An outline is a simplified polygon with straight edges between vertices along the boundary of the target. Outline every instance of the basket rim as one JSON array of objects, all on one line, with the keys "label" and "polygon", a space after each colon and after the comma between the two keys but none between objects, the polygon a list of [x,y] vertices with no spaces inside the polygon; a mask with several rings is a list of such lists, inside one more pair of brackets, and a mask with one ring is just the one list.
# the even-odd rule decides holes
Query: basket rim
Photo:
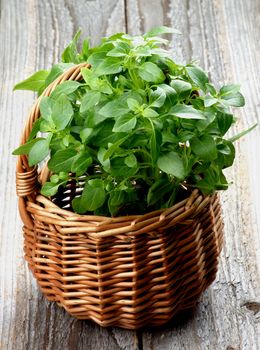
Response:
[{"label": "basket rim", "polygon": [[59,228],[60,234],[86,234],[95,239],[114,236],[121,236],[125,238],[138,235],[142,233],[151,232],[155,234],[162,229],[171,228],[178,224],[183,223],[192,222],[193,218],[197,217],[202,214],[205,207],[210,203],[214,207],[219,200],[217,192],[211,196],[205,196],[195,189],[190,196],[169,208],[154,211],[141,215],[134,215],[114,217],[109,217],[90,215],[78,214],[65,209],[60,208],[49,199],[41,195],[36,196],[35,202],[27,201],[25,208],[26,214],[37,221],[48,224],[52,224]]},{"label": "basket rim", "polygon": [[186,203],[185,210],[189,208],[197,198],[206,199],[211,197],[215,195],[207,196],[203,195],[198,189],[195,189],[184,199],[176,203],[170,207],[153,210],[143,214],[135,214],[115,216],[116,217],[101,215],[83,214],[79,214],[75,212],[68,210],[65,208],[61,208],[57,205],[48,197],[41,194],[37,195],[36,201],[44,205],[44,207],[52,208],[52,209],[60,211],[61,214],[65,214],[72,219],[85,220],[89,220],[106,221],[108,220],[112,222],[117,222],[126,219],[131,220],[129,219],[135,220],[141,218],[148,218],[151,216],[159,216],[163,218],[165,216],[172,212],[172,211],[177,209]]}]

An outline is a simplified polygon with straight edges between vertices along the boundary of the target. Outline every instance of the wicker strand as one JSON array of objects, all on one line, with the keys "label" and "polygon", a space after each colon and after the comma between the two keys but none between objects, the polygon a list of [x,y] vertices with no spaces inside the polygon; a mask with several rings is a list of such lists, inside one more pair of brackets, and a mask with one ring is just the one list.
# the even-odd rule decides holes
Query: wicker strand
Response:
[{"label": "wicker strand", "polygon": [[16,175],[16,188],[17,194],[19,197],[23,197],[28,196],[34,193],[37,187],[38,180],[38,176],[37,169],[35,166],[31,171],[28,171],[24,173],[22,172],[17,172]]}]

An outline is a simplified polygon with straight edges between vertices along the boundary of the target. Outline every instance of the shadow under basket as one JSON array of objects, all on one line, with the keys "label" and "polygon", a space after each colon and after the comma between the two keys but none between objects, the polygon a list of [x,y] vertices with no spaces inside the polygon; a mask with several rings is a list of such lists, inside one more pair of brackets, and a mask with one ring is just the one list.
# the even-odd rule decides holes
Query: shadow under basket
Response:
[{"label": "shadow under basket", "polygon": [[[136,329],[146,326],[157,326],[167,323],[181,310],[194,308],[201,294],[214,280],[217,272],[218,258],[222,246],[223,236],[223,223],[218,195],[204,196],[196,189],[188,197],[170,208],[139,215],[124,216],[115,218],[76,214],[69,210],[60,208],[49,199],[39,194],[39,183],[46,181],[46,174],[35,167],[29,168],[27,156],[19,156],[17,167],[17,191],[19,198],[19,208],[23,224],[25,257],[43,293],[50,301],[54,301],[65,308],[71,315],[81,319],[90,319],[102,326],[117,326],[129,329]],[[44,92],[42,96],[49,96],[57,85],[66,80],[78,80],[82,79],[80,69],[88,64],[82,64],[71,68],[51,84]],[[40,97],[33,107],[26,125],[21,144],[25,143],[30,133],[33,123],[39,116]]]}]

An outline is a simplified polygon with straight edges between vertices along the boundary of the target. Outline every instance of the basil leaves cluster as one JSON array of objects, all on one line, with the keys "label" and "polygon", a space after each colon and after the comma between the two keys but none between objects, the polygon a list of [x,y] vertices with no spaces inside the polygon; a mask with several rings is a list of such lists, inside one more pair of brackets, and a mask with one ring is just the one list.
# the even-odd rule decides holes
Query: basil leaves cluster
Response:
[{"label": "basil leaves cluster", "polygon": [[57,86],[50,96],[41,98],[39,120],[35,123],[28,142],[15,150],[14,154],[28,154],[29,165],[34,166],[49,157],[47,165],[52,174],[49,180],[41,189],[41,193],[47,196],[55,196],[60,186],[65,186],[71,178],[80,183],[84,183],[84,190],[71,202],[76,213],[93,213],[113,216],[121,213],[140,212],[171,206],[182,188],[198,188],[204,193],[209,194],[217,190],[224,190],[229,186],[222,170],[232,165],[235,155],[233,143],[237,137],[230,139],[223,138],[236,119],[229,108],[244,106],[244,100],[237,85],[226,85],[218,89],[211,84],[206,73],[195,64],[181,65],[173,61],[169,52],[161,47],[168,43],[158,35],[177,32],[167,27],[158,27],[142,36],[131,36],[121,32],[103,40],[99,46],[90,49],[88,40],[83,41],[82,50],[78,52],[79,31],[62,55],[62,63],[54,65],[50,71],[40,71],[24,81],[16,85],[14,89],[28,89],[41,93],[50,83],[71,66],[83,62],[91,63],[91,68],[81,68],[83,79],[79,81],[66,81]]}]

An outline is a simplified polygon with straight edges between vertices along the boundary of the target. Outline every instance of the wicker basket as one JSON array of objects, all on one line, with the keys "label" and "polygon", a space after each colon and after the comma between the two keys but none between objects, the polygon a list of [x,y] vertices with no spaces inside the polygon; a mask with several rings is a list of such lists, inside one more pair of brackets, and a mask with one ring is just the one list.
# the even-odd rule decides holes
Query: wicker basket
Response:
[{"label": "wicker basket", "polygon": [[[38,194],[39,183],[45,182],[49,175],[47,169],[39,170],[35,167],[29,168],[27,156],[20,156],[17,165],[17,187],[20,214],[24,224],[24,245],[25,257],[42,291],[49,300],[58,302],[72,315],[80,319],[91,319],[103,326],[118,326],[130,329],[136,329],[149,325],[157,326],[166,323],[178,312],[195,306],[201,294],[215,278],[223,236],[223,225],[218,195],[204,197],[198,190],[194,190],[187,198],[170,208],[140,215],[111,218],[76,214],[69,210],[62,208],[49,199]],[[48,96],[58,84],[66,80],[81,80],[81,68],[89,65],[81,64],[70,69],[51,84],[42,95]],[[26,141],[31,130],[33,123],[39,116],[40,97],[33,106],[23,134],[22,143]],[[63,197],[73,196],[68,184],[64,190]]]}]

